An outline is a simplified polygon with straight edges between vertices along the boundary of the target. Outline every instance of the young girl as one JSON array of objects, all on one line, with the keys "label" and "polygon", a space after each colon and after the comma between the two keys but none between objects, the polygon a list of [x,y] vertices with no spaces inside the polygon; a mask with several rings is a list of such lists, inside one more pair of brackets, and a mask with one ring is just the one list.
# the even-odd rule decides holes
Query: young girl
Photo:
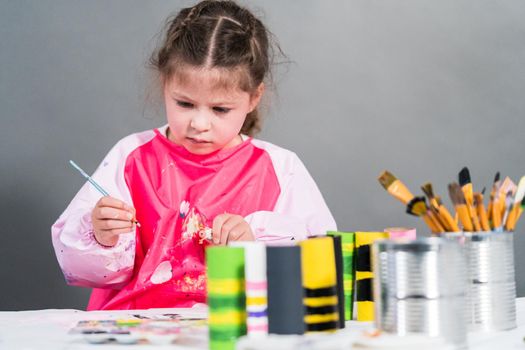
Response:
[{"label": "young girl", "polygon": [[152,56],[153,67],[158,71],[163,91],[167,121],[165,126],[125,137],[114,146],[93,175],[93,179],[109,192],[110,196],[102,197],[90,183],[85,184],[52,228],[53,243],[59,263],[69,285],[94,287],[87,309],[139,309],[163,307],[189,307],[198,302],[205,302],[205,266],[204,251],[206,244],[222,245],[234,240],[256,240],[274,244],[287,244],[336,229],[335,223],[315,183],[300,160],[294,153],[251,137],[258,129],[257,107],[264,92],[264,81],[269,69],[269,42],[265,26],[247,10],[230,1],[203,1],[190,8],[185,8],[169,23],[163,44]]}]

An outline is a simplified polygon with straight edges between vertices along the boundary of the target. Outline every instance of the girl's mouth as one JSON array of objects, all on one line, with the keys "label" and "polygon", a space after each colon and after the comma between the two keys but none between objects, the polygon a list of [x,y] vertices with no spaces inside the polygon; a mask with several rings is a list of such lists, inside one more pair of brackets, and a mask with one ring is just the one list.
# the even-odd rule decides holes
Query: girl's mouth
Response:
[{"label": "girl's mouth", "polygon": [[206,144],[211,143],[210,141],[194,138],[188,137],[186,138],[191,142],[195,144]]}]

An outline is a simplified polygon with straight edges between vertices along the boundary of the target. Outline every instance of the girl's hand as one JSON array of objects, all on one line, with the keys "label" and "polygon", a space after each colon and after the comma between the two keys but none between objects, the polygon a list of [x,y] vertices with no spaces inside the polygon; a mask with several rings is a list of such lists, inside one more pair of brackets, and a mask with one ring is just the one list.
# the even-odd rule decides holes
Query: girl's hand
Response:
[{"label": "girl's hand", "polygon": [[109,196],[105,196],[100,199],[93,210],[91,216],[95,238],[101,245],[108,246],[114,246],[118,241],[119,235],[123,233],[130,233],[134,228],[135,224],[134,220],[135,216],[135,209],[122,201]]},{"label": "girl's hand", "polygon": [[221,245],[226,245],[230,241],[254,241],[255,239],[251,229],[249,225],[242,216],[227,213],[216,216],[213,222],[213,231],[212,235],[214,244]]}]

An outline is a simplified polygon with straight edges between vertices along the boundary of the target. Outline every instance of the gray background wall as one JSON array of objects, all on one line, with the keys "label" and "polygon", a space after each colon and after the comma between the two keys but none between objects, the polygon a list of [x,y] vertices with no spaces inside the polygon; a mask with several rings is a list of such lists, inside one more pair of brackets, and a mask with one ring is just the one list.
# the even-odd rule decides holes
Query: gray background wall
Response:
[{"label": "gray background wall", "polygon": [[[469,165],[476,190],[490,185],[496,170],[517,180],[524,174],[525,98],[525,2],[518,0],[379,1],[375,0],[245,1],[262,16],[293,63],[277,69],[277,92],[272,98],[262,138],[298,152],[317,182],[342,230],[381,230],[386,226],[415,225],[422,235],[428,231],[418,219],[405,215],[404,208],[381,188],[376,179],[382,169],[389,169],[415,191],[426,181],[432,181],[437,191],[448,200],[446,184],[456,178],[461,166]],[[190,1],[40,1],[0,1],[0,223],[0,310],[55,308],[85,308],[89,290],[66,286],[55,259],[50,240],[50,227],[84,181],[66,163],[71,158],[92,172],[112,145],[126,134],[164,124],[161,111],[145,101],[146,79],[144,64],[155,43],[153,38],[168,15]],[[516,238],[518,295],[525,295],[525,227],[522,219]]]}]

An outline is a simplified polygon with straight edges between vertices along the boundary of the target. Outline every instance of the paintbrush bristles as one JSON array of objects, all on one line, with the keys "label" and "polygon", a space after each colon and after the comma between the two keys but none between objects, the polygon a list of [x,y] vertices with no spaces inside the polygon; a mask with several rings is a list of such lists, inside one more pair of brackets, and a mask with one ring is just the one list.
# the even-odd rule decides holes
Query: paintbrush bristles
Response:
[{"label": "paintbrush bristles", "polygon": [[385,189],[388,189],[393,182],[397,180],[397,179],[394,175],[389,172],[385,170],[379,177],[378,180]]},{"label": "paintbrush bristles", "polygon": [[459,185],[456,188],[457,194],[461,205],[462,204],[467,204],[465,196]]},{"label": "paintbrush bristles", "polygon": [[456,193],[455,191],[452,183],[450,183],[449,185],[448,183],[448,188],[449,196],[454,206],[458,203],[458,201],[456,197]]},{"label": "paintbrush bristles", "polygon": [[474,206],[476,207],[478,206],[483,202],[481,193],[474,193]]},{"label": "paintbrush bristles", "polygon": [[459,185],[462,187],[467,184],[471,183],[471,180],[470,173],[467,167],[463,167],[465,168],[462,168],[458,175],[459,181]]},{"label": "paintbrush bristles", "polygon": [[435,197],[434,195],[433,188],[432,184],[429,182],[427,183],[426,183],[422,186],[421,187],[422,190],[429,199],[431,199]]},{"label": "paintbrush bristles", "polygon": [[499,189],[501,184],[500,178],[500,174],[498,171],[494,179],[494,181],[492,187],[491,197],[494,198],[497,196],[497,193]]},{"label": "paintbrush bristles", "polygon": [[483,205],[483,203],[484,197],[482,193],[474,193],[474,206],[476,207],[482,205]]},{"label": "paintbrush bristles", "polygon": [[458,205],[466,204],[465,196],[464,195],[459,184],[454,182],[448,185],[449,193],[450,197],[452,201],[455,206]]},{"label": "paintbrush bristles", "polygon": [[515,194],[514,203],[519,204],[525,196],[525,176],[523,176],[518,183],[517,189]]}]

